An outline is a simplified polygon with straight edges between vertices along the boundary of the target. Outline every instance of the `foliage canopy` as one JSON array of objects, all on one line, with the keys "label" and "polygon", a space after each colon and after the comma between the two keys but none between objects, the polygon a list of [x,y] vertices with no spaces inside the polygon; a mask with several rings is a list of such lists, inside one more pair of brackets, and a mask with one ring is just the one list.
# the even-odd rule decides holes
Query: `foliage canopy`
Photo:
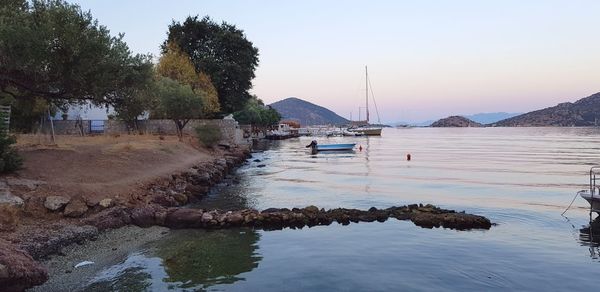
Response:
[{"label": "foliage canopy", "polygon": [[234,117],[239,123],[244,124],[248,124],[257,126],[266,127],[274,125],[278,123],[281,119],[281,115],[274,109],[268,106],[265,106],[261,100],[255,97],[251,98],[253,99],[248,100],[243,110],[234,113]]},{"label": "foliage canopy", "polygon": [[61,0],[10,0],[0,4],[0,93],[19,99],[29,99],[42,98],[55,104],[66,103],[81,103],[86,99],[95,104],[114,104],[124,97],[123,91],[136,87],[149,81],[152,75],[152,64],[148,55],[132,55],[121,34],[115,37],[111,36],[109,30],[97,22],[89,12],[82,12],[80,7]]},{"label": "foliage canopy", "polygon": [[156,71],[159,75],[170,78],[179,82],[182,84],[190,85],[193,91],[202,96],[204,107],[203,112],[205,116],[212,116],[220,110],[219,102],[217,92],[208,75],[202,72],[197,73],[196,70],[189,57],[186,53],[182,52],[178,45],[174,43],[168,43],[166,50],[162,55],[156,67]]},{"label": "foliage canopy", "polygon": [[197,72],[205,72],[211,79],[216,89],[223,113],[230,113],[241,110],[251,97],[248,91],[252,86],[251,80],[255,77],[254,71],[258,63],[258,50],[251,42],[247,40],[242,30],[238,29],[233,25],[226,23],[217,24],[208,17],[200,19],[196,16],[187,18],[183,23],[173,22],[169,27],[168,38],[163,45],[163,51],[168,51],[168,43],[175,43],[189,56]]},{"label": "foliage canopy", "polygon": [[180,139],[183,137],[183,129],[190,119],[198,118],[201,117],[203,108],[203,101],[202,96],[195,93],[189,85],[184,85],[167,77],[159,77],[156,83],[155,92],[158,98],[159,102],[158,108],[155,111],[155,115],[171,119],[175,122],[177,129],[177,133]]}]

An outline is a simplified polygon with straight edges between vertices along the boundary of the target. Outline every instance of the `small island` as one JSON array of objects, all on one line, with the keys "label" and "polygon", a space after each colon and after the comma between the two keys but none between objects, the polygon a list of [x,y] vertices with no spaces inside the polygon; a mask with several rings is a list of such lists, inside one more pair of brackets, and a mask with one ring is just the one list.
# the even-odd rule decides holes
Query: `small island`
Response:
[{"label": "small island", "polygon": [[461,116],[449,116],[451,117],[444,118],[437,121],[432,124],[431,123],[431,127],[483,127],[483,125],[481,124]]}]

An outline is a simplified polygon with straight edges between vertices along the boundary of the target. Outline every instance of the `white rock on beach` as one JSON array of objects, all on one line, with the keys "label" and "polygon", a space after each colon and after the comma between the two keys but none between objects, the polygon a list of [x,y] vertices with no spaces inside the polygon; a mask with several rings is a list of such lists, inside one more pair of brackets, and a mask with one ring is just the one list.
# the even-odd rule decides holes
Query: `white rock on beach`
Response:
[{"label": "white rock on beach", "polygon": [[99,204],[101,207],[106,208],[110,207],[112,203],[112,199],[108,198],[104,198],[106,199],[102,199],[99,203]]},{"label": "white rock on beach", "polygon": [[19,197],[12,194],[8,186],[5,182],[1,181],[0,182],[0,204],[7,204],[11,205],[22,206],[24,202],[22,198]]},{"label": "white rock on beach", "polygon": [[60,209],[70,202],[70,198],[68,198],[61,196],[49,196],[45,198],[44,206],[51,211],[55,211]]}]

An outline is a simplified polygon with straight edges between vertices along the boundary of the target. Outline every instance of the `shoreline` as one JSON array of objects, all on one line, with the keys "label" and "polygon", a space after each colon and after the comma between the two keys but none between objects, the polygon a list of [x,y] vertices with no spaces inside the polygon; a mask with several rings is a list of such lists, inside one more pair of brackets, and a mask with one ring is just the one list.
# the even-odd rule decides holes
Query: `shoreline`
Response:
[{"label": "shoreline", "polygon": [[[101,202],[96,202],[92,207],[86,202],[85,211],[76,218],[71,218],[66,214],[68,206],[61,209],[56,212],[48,212],[39,198],[27,199],[19,211],[14,213],[21,216],[15,222],[16,228],[11,232],[0,232],[0,285],[7,291],[21,291],[47,282],[49,277],[47,269],[39,262],[51,255],[61,254],[73,244],[81,245],[104,236],[106,229],[116,230],[129,224],[107,226],[98,221],[96,225],[91,224],[90,218],[124,208],[135,210],[150,206],[159,206],[167,208],[183,206],[199,200],[208,193],[211,188],[222,180],[231,171],[245,162],[250,155],[249,148],[230,147],[221,151],[215,152],[210,161],[201,161],[167,176],[158,176],[149,182],[138,186],[138,191],[132,194],[130,200],[125,200],[111,199],[104,207]],[[33,210],[47,215],[36,216],[31,214]]]},{"label": "shoreline", "polygon": [[[48,269],[49,280],[41,285],[33,287],[29,291],[77,291],[87,284],[84,280],[90,280],[94,275],[102,270],[107,266],[118,264],[132,252],[138,250],[147,244],[160,239],[169,234],[170,230],[169,228],[155,226],[156,227],[142,228],[135,226],[126,226],[121,228],[101,232],[96,240],[86,242],[82,244],[72,244],[64,247],[59,254],[53,254],[39,262]],[[77,268],[74,268],[75,265],[84,261],[90,261],[94,263]]]},{"label": "shoreline", "polygon": [[[102,240],[116,234],[118,243],[122,243],[118,235],[127,234],[126,230],[147,230],[142,228],[148,228],[148,237],[141,237],[140,244],[161,237],[154,232],[162,230],[194,228],[211,229],[249,227],[270,230],[286,228],[301,228],[305,226],[328,225],[334,222],[344,225],[354,222],[382,222],[390,218],[401,220],[411,220],[415,225],[427,228],[440,227],[460,230],[477,229],[489,229],[493,224],[485,217],[447,210],[430,205],[412,205],[382,209],[372,208],[368,210],[346,209],[341,208],[326,210],[311,206],[300,209],[268,209],[261,211],[246,209],[231,211],[192,209],[184,207],[189,203],[200,200],[215,185],[222,181],[229,172],[247,161],[250,156],[249,149],[232,148],[210,161],[199,163],[188,169],[172,174],[167,178],[158,178],[153,182],[144,186],[146,191],[135,196],[131,204],[116,204],[86,215],[78,219],[71,219],[52,225],[52,231],[31,236],[21,241],[6,245],[7,249],[0,251],[0,263],[7,273],[0,273],[0,283],[10,291],[18,291],[42,284],[55,285],[56,279],[48,281],[49,276],[55,277],[60,270],[70,275],[65,278],[73,277],[72,272],[67,273],[66,259],[76,255],[70,253],[75,243],[81,245],[83,250],[89,247],[93,253],[95,244],[89,245],[85,243],[100,239],[99,247],[105,246]],[[45,265],[57,262],[58,267],[49,275]],[[21,257],[11,259],[10,254],[17,254]],[[58,253],[59,257],[48,257]]]}]

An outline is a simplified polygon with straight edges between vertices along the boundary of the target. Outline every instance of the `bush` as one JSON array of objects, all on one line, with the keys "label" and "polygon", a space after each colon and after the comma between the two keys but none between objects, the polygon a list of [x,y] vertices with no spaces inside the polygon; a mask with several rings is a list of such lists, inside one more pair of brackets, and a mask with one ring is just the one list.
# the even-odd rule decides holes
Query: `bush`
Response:
[{"label": "bush", "polygon": [[207,125],[203,125],[196,127],[195,130],[197,134],[198,140],[207,147],[212,147],[218,143],[221,139],[221,131],[219,127]]},{"label": "bush", "polygon": [[2,121],[4,115],[0,113],[0,173],[5,173],[14,171],[20,168],[22,164],[22,158],[17,152],[11,145],[17,142],[16,141],[15,137],[8,134],[6,127]]}]

